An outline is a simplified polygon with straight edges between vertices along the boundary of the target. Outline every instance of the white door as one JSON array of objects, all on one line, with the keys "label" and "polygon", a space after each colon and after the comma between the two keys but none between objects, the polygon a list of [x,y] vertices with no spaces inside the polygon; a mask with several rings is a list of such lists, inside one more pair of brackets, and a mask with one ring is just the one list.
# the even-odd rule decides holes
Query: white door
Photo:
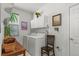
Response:
[{"label": "white door", "polygon": [[79,3],[78,5],[72,6],[70,9],[70,55],[73,56],[79,56]]}]

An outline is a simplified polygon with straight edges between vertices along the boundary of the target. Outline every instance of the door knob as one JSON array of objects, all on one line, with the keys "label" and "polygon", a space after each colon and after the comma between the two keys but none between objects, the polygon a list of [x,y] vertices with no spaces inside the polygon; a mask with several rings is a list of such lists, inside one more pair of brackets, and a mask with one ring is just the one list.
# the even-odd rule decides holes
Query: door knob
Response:
[{"label": "door knob", "polygon": [[70,38],[70,40],[75,40],[72,38]]},{"label": "door knob", "polygon": [[58,49],[59,49],[59,46],[55,47]]}]

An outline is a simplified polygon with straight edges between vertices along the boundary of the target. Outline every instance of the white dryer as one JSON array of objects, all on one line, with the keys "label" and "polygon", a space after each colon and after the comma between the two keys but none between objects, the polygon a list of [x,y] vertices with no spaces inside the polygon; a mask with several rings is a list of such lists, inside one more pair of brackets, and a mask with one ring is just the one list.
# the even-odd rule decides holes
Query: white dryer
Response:
[{"label": "white dryer", "polygon": [[[26,48],[32,56],[41,56],[41,47],[45,46],[45,38],[46,34],[44,33],[33,33],[30,35],[25,36],[28,38],[23,41],[26,41]],[[24,46],[25,46],[25,45],[24,44]]]}]

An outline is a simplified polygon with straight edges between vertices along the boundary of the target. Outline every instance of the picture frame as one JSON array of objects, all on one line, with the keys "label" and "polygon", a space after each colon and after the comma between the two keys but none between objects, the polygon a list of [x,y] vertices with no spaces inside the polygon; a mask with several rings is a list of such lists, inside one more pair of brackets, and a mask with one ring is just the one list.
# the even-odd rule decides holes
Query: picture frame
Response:
[{"label": "picture frame", "polygon": [[21,30],[27,30],[27,22],[26,21],[22,21],[21,24]]},{"label": "picture frame", "polygon": [[52,26],[61,26],[61,14],[57,14],[57,15],[52,16]]},{"label": "picture frame", "polygon": [[10,28],[11,32],[10,31],[11,35],[12,36],[19,36],[19,25],[14,24],[10,24]]}]

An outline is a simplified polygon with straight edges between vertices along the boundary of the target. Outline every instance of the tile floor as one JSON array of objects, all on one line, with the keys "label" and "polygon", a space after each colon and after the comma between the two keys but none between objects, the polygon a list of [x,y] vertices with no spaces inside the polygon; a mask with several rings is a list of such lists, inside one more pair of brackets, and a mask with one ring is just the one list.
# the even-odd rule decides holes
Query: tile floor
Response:
[{"label": "tile floor", "polygon": [[26,52],[26,56],[32,56],[27,52]]}]

